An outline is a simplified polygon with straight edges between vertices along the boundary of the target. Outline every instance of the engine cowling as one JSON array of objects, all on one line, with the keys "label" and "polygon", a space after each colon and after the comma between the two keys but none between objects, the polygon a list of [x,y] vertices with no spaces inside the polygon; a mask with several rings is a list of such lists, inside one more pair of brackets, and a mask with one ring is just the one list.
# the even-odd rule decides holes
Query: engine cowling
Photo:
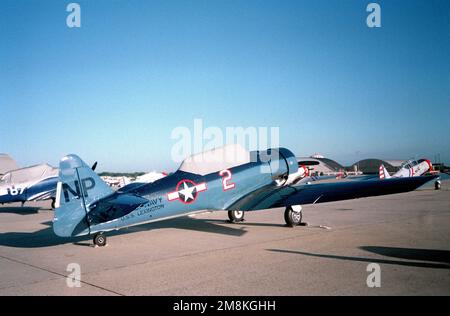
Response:
[{"label": "engine cowling", "polygon": [[278,185],[282,185],[285,184],[290,174],[295,174],[298,170],[298,163],[296,158],[294,154],[289,150],[285,148],[271,148],[267,150],[259,152],[259,158],[261,162],[267,163],[269,168],[272,175],[272,179],[277,182]]}]

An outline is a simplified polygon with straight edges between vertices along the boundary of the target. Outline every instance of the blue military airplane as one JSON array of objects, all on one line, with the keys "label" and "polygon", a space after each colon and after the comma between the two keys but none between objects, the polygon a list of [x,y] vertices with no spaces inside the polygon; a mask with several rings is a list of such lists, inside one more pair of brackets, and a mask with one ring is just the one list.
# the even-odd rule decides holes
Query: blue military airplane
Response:
[{"label": "blue military airplane", "polygon": [[382,180],[353,181],[312,184],[288,184],[289,175],[295,174],[298,170],[298,163],[293,153],[286,148],[275,148],[264,151],[249,152],[237,145],[230,145],[194,155],[184,161],[176,172],[152,183],[128,186],[115,192],[87,165],[76,155],[65,156],[60,162],[59,179],[57,190],[56,208],[53,221],[53,228],[56,235],[63,237],[94,235],[93,241],[96,246],[104,246],[106,242],[105,232],[135,225],[159,221],[206,211],[228,211],[228,216],[231,222],[241,222],[244,218],[244,212],[281,207],[285,207],[284,218],[287,226],[294,227],[300,224],[302,219],[302,205],[413,191],[435,177],[394,178]]}]

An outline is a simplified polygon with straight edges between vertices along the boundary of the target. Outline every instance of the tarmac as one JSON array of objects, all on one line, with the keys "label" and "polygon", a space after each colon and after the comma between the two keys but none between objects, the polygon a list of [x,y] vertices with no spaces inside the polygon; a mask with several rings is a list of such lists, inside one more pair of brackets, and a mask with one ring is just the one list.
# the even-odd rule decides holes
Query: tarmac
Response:
[{"label": "tarmac", "polygon": [[[238,224],[227,223],[227,212],[207,213],[129,228],[108,234],[108,246],[94,248],[90,237],[67,239],[56,237],[51,229],[53,213],[48,202],[30,202],[22,208],[19,203],[0,206],[0,295],[227,295],[450,295],[450,180],[442,181],[442,190],[436,191],[430,186],[408,193],[313,205],[303,206],[303,219],[308,225],[292,228],[284,227],[283,208],[245,213],[245,222]],[[70,287],[67,276],[74,271],[67,268],[72,263],[78,264],[81,271],[80,287]],[[373,280],[370,263],[376,263],[380,269],[379,287],[368,287],[367,280]]]}]

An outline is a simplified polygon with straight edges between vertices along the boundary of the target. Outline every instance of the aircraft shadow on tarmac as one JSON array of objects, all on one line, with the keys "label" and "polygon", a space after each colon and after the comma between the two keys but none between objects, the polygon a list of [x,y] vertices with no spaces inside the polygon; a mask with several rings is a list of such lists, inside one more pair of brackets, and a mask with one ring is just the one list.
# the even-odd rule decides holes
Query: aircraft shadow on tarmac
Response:
[{"label": "aircraft shadow on tarmac", "polygon": [[[268,223],[264,223],[248,222],[244,220],[245,221],[243,221],[237,224],[244,227],[247,226],[251,226],[270,227],[286,227],[286,224]],[[225,222],[223,220],[211,219],[206,219],[204,220],[210,223],[221,223]],[[234,223],[233,225],[235,225]]]},{"label": "aircraft shadow on tarmac", "polygon": [[[0,233],[0,246],[4,246],[18,248],[38,248],[47,247],[71,243],[81,246],[91,246],[91,242],[92,236],[87,236],[68,238],[62,238],[55,235],[52,228],[52,224],[50,221],[41,223],[50,227],[33,232],[14,232]],[[117,231],[108,232],[106,236],[114,236],[123,235],[134,232],[143,231],[147,231],[155,229],[173,228],[178,229],[191,230],[208,233],[220,234],[239,237],[245,234],[246,230],[242,227],[236,228],[214,224],[202,219],[194,219],[187,217],[183,217],[174,219],[137,226],[131,227]]]},{"label": "aircraft shadow on tarmac", "polygon": [[26,215],[37,214],[41,208],[39,207],[3,207],[0,209],[0,213],[8,213],[22,215]]},{"label": "aircraft shadow on tarmac", "polygon": [[278,249],[266,249],[269,251],[302,255],[306,256],[330,259],[365,262],[370,263],[388,264],[423,268],[446,269],[450,269],[450,251],[444,250],[417,249],[407,248],[385,247],[373,246],[362,246],[360,249],[383,256],[407,260],[416,260],[414,261],[405,261],[385,259],[370,258],[345,256],[322,254],[313,253],[298,251]]}]

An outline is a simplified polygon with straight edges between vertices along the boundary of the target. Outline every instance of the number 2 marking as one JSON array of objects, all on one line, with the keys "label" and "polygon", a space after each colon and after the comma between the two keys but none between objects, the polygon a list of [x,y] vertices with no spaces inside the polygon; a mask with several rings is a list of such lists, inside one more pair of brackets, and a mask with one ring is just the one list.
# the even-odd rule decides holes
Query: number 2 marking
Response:
[{"label": "number 2 marking", "polygon": [[235,183],[228,183],[229,180],[231,180],[232,176],[231,170],[225,169],[221,171],[220,170],[219,174],[222,178],[222,182],[223,190],[225,191],[235,188]]}]

